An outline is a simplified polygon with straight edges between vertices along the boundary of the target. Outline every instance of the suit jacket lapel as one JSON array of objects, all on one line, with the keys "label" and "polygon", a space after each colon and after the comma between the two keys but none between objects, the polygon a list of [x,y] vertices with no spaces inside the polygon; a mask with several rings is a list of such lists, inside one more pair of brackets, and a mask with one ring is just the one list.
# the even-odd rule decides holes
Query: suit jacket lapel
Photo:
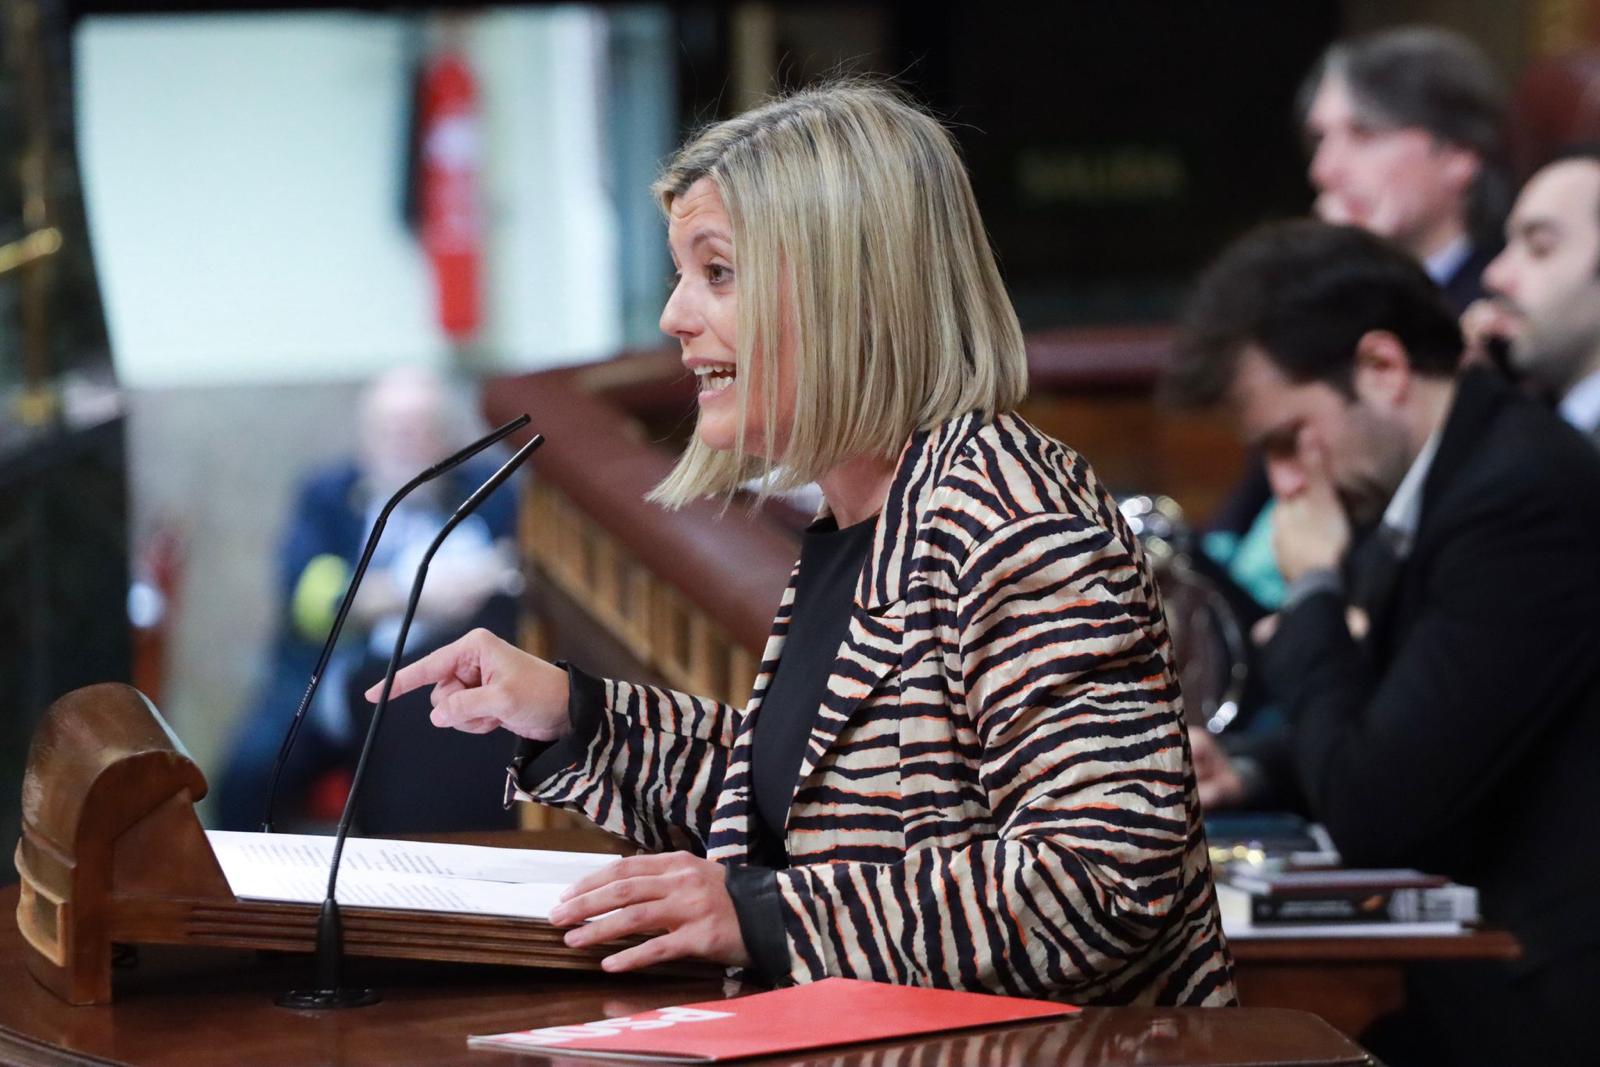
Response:
[{"label": "suit jacket lapel", "polygon": [[853,608],[847,634],[828,678],[827,690],[814,722],[795,785],[796,794],[837,740],[863,700],[873,692],[891,669],[899,665],[904,623],[902,601],[873,612],[858,604]]},{"label": "suit jacket lapel", "polygon": [[735,749],[753,737],[754,724],[786,642],[798,571],[797,565],[792,570],[770,633],[766,641],[755,681],[740,721],[735,731]]},{"label": "suit jacket lapel", "polygon": [[1417,536],[1413,540],[1413,550],[1428,530],[1429,521],[1438,510],[1433,506],[1465,465],[1471,453],[1478,447],[1489,424],[1508,398],[1511,387],[1497,371],[1482,367],[1470,369],[1460,375],[1438,448],[1424,484],[1422,508]]},{"label": "suit jacket lapel", "polygon": [[797,793],[838,739],[859,706],[900,661],[907,587],[912,574],[916,538],[933,489],[958,452],[959,446],[983,422],[977,415],[970,415],[915,434],[903,449],[888,496],[875,524],[873,545],[859,578],[847,635],[835,660],[828,681],[827,694],[816,718],[796,782]]},{"label": "suit jacket lapel", "polygon": [[1381,526],[1371,530],[1353,551],[1349,569],[1349,603],[1363,611],[1369,620],[1368,640],[1374,648],[1381,644],[1380,635],[1386,626],[1404,562],[1389,539],[1387,529]]},{"label": "suit jacket lapel", "polygon": [[1437,503],[1481,439],[1486,427],[1505,400],[1510,387],[1498,372],[1487,368],[1475,368],[1460,375],[1437,450],[1424,483],[1419,523],[1406,558],[1401,558],[1375,533],[1369,540],[1368,558],[1353,567],[1352,600],[1367,610],[1371,626],[1370,640],[1374,649],[1384,649],[1403,600],[1399,594],[1405,580],[1407,559],[1415,555],[1430,532],[1430,522],[1438,512]]},{"label": "suit jacket lapel", "polygon": [[787,638],[798,570],[797,564],[792,570],[767,640],[750,697],[736,724],[722,791],[717,803],[707,847],[707,858],[743,862],[747,861],[751,835],[751,816],[753,804],[750,788],[750,772],[753,753],[754,725]]}]

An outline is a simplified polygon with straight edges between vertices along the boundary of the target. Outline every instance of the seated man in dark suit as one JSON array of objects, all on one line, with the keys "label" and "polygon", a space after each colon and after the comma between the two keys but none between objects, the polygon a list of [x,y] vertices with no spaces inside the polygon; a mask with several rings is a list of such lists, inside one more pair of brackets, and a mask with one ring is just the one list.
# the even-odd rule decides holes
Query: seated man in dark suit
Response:
[{"label": "seated man in dark suit", "polygon": [[[1453,312],[1409,255],[1361,230],[1300,221],[1262,229],[1234,245],[1200,279],[1182,324],[1172,384],[1180,398],[1229,404],[1247,441],[1262,448],[1277,499],[1274,544],[1291,592],[1261,655],[1267,683],[1289,722],[1253,752],[1261,781],[1292,784],[1352,866],[1416,866],[1479,887],[1486,920],[1515,932],[1525,951],[1518,964],[1459,964],[1414,974],[1403,1034],[1428,1051],[1418,1060],[1389,1048],[1393,1062],[1571,1063],[1593,1054],[1583,1036],[1600,991],[1600,773],[1600,457],[1572,428],[1485,367],[1458,372],[1463,341]],[[1215,749],[1197,773],[1232,776],[1232,800],[1244,800],[1248,781]]]},{"label": "seated man in dark suit", "polygon": [[1484,285],[1490,295],[1468,308],[1461,321],[1470,346],[1486,355],[1490,337],[1506,342],[1506,356],[1512,371],[1553,402],[1562,418],[1600,447],[1600,146],[1588,146],[1567,152],[1535,173],[1520,192],[1506,227],[1506,246],[1484,272]]},{"label": "seated man in dark suit", "polygon": [[[1503,159],[1506,96],[1493,66],[1482,50],[1462,35],[1437,27],[1414,25],[1335,42],[1310,70],[1300,91],[1298,120],[1308,148],[1307,178],[1315,193],[1313,212],[1324,221],[1358,226],[1393,242],[1422,264],[1457,314],[1483,295],[1482,273],[1497,249],[1510,190]],[[1213,519],[1203,545],[1212,562],[1255,603],[1242,603],[1246,617],[1279,607],[1285,588],[1269,552],[1272,495],[1260,462],[1253,458],[1242,480]],[[1241,726],[1276,721],[1276,715],[1258,716],[1256,693],[1246,700]]]}]

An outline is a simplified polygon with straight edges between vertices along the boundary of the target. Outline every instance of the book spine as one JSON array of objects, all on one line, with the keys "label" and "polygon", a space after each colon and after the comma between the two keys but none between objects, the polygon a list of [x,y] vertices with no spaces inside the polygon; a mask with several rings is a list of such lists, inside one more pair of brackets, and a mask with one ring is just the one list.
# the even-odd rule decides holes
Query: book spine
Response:
[{"label": "book spine", "polygon": [[1284,896],[1251,895],[1251,920],[1253,924],[1356,922],[1475,922],[1479,919],[1476,888],[1450,885],[1430,888],[1408,887],[1339,894]]}]

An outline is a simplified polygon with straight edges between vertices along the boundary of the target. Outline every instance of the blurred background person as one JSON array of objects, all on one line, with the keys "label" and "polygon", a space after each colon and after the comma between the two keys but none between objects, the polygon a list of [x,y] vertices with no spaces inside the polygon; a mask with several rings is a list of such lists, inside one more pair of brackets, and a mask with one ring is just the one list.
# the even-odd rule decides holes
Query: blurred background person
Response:
[{"label": "blurred background person", "polygon": [[1273,543],[1291,589],[1260,657],[1271,697],[1285,709],[1287,726],[1253,740],[1248,770],[1225,757],[1202,767],[1209,805],[1223,807],[1296,790],[1351,867],[1420,868],[1479,888],[1485,921],[1514,931],[1523,949],[1521,961],[1412,968],[1406,1014],[1374,1038],[1386,1063],[1587,1063],[1589,1019],[1600,980],[1600,935],[1586,916],[1600,887],[1600,779],[1592,772],[1600,741],[1600,618],[1592,609],[1600,594],[1600,458],[1573,429],[1485,366],[1458,372],[1463,341],[1453,312],[1406,253],[1356,228],[1301,222],[1263,228],[1236,242],[1202,275],[1183,320],[1173,378],[1181,396],[1228,407],[1244,439],[1262,449],[1277,500]]},{"label": "blurred background person", "polygon": [[[1307,176],[1315,194],[1313,214],[1326,221],[1358,226],[1392,241],[1420,263],[1458,313],[1483,294],[1481,273],[1496,251],[1509,194],[1504,154],[1508,100],[1499,76],[1484,51],[1461,34],[1435,26],[1407,26],[1333,43],[1312,68],[1300,89],[1299,122],[1309,153]],[[1272,495],[1264,467],[1257,461],[1214,519],[1202,543],[1207,555],[1225,571],[1230,600],[1247,625],[1282,605],[1286,587],[1271,548]],[[1263,697],[1257,685],[1248,690],[1240,726],[1245,727],[1263,710]],[[1270,726],[1277,716],[1269,711],[1261,721]]]},{"label": "blurred background person", "polygon": [[[245,714],[221,783],[221,826],[240,830],[259,827],[274,761],[380,508],[403,484],[465,442],[466,421],[441,378],[426,369],[405,368],[386,373],[366,390],[359,403],[359,451],[354,458],[315,471],[304,480],[281,542],[279,558],[279,629],[263,689]],[[494,460],[480,458],[416,489],[392,512],[280,784],[277,811],[286,826],[311,815],[336,816],[371,709],[353,696],[383,677],[422,554],[450,514],[493,469]],[[412,701],[396,706],[376,741],[359,812],[361,826],[368,833],[471,829],[510,825],[492,781],[506,757],[497,745],[463,735],[432,736],[411,727],[419,718]],[[514,594],[521,588],[513,542],[516,492],[507,485],[451,533],[432,563],[406,647],[412,654],[446,643],[477,625],[509,637],[514,629]],[[307,794],[319,782],[325,796]]]},{"label": "blurred background person", "polygon": [[1474,356],[1488,356],[1491,345],[1505,345],[1503,356],[1511,371],[1554,402],[1561,417],[1600,446],[1600,146],[1571,149],[1535,173],[1520,192],[1506,227],[1506,245],[1483,274],[1488,296],[1467,309],[1462,324]]},{"label": "blurred background person", "polygon": [[1458,312],[1482,294],[1481,274],[1497,248],[1509,194],[1504,152],[1507,99],[1501,80],[1481,48],[1462,35],[1435,26],[1411,26],[1333,44],[1313,70],[1303,90],[1303,130],[1311,155],[1308,174],[1316,193],[1313,212],[1325,221],[1355,225],[1388,239],[1417,259]]}]

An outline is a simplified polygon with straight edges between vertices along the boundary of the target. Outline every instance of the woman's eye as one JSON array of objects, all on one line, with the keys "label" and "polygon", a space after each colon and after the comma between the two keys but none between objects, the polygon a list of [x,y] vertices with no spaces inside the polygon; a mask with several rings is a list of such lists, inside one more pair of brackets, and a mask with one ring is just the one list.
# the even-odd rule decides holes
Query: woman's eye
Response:
[{"label": "woman's eye", "polygon": [[731,268],[720,264],[709,264],[706,269],[707,280],[714,285],[720,285],[732,280],[733,272]]}]

